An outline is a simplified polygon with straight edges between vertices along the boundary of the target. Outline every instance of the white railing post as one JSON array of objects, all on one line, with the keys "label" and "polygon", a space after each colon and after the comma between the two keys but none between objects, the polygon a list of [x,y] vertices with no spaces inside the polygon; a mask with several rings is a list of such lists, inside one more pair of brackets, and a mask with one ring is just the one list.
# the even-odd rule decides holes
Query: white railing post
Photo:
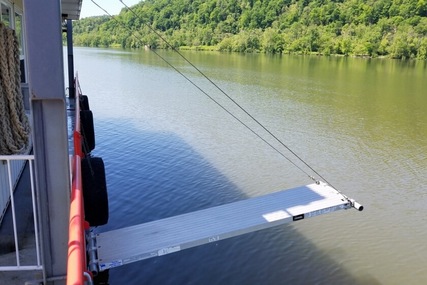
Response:
[{"label": "white railing post", "polygon": [[13,229],[14,239],[16,258],[17,266],[19,267],[20,265],[19,250],[18,236],[17,232],[16,219],[16,213],[14,199],[13,184],[15,183],[12,181],[12,177],[10,164],[10,160],[7,160],[7,168],[9,184],[10,198],[11,207],[12,213],[12,217]]},{"label": "white railing post", "polygon": [[[42,268],[39,236],[39,223],[37,217],[37,208],[36,197],[37,197],[34,180],[34,155],[0,155],[0,161],[5,161],[6,167],[2,169],[0,174],[7,177],[7,180],[1,180],[0,191],[8,192],[8,196],[9,203],[7,203],[11,212],[12,220],[12,228],[15,251],[15,259],[13,260],[9,258],[10,263],[6,264],[3,255],[0,255],[0,259],[2,262],[2,266],[0,266],[0,271],[39,271],[44,269]],[[17,224],[17,211],[20,209],[17,209],[15,201],[16,191],[25,191],[30,190],[32,199],[31,205],[34,225],[35,243],[35,248],[31,249],[35,255],[35,260],[27,261],[24,263],[30,265],[22,265],[20,254],[20,246],[19,242],[20,238],[30,238],[29,233],[27,232],[19,232]],[[32,189],[16,189],[20,179],[29,179],[30,187]],[[23,174],[27,163],[28,165],[28,176]],[[21,235],[25,235],[25,237],[19,236]]]}]

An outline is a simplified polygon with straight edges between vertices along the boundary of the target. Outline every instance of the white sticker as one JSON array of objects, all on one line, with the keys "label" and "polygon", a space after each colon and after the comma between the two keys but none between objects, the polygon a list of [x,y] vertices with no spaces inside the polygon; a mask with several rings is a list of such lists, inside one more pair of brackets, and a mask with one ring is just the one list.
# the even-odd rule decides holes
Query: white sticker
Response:
[{"label": "white sticker", "polygon": [[123,264],[122,260],[116,260],[111,262],[105,263],[100,263],[100,267],[101,271],[112,268],[117,267],[123,265]]},{"label": "white sticker", "polygon": [[215,242],[220,240],[220,236],[218,234],[217,236],[209,237],[208,240],[210,242]]},{"label": "white sticker", "polygon": [[283,219],[290,217],[290,215],[284,211],[282,210],[278,211],[269,213],[263,215],[263,218],[269,222],[272,222]]},{"label": "white sticker", "polygon": [[180,246],[179,245],[177,246],[165,248],[158,250],[158,256],[160,256],[172,253],[177,252],[181,250]]}]

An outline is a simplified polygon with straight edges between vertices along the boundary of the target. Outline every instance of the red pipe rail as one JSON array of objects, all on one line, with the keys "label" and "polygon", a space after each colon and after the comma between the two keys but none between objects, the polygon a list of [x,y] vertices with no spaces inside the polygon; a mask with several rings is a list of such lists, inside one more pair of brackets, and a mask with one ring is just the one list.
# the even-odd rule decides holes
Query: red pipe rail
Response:
[{"label": "red pipe rail", "polygon": [[75,82],[75,129],[73,134],[74,146],[74,153],[72,163],[73,170],[72,175],[72,184],[70,204],[69,231],[68,251],[67,272],[67,285],[83,285],[85,281],[85,273],[87,273],[86,255],[85,228],[83,195],[81,169],[81,162],[83,155],[81,144],[82,137],[80,131],[80,106],[79,102],[81,94],[78,78],[76,75]]}]

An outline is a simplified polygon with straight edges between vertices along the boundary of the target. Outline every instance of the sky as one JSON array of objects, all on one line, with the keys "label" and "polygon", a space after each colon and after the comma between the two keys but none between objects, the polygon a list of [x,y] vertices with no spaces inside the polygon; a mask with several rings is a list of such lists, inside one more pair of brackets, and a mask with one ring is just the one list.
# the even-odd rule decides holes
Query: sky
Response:
[{"label": "sky", "polygon": [[[99,8],[90,0],[83,0],[82,2],[82,6],[80,18],[84,18],[86,17],[104,15],[105,13],[104,11]],[[109,13],[112,15],[116,15],[120,13],[121,9],[125,7],[119,0],[94,0],[97,4],[103,8]],[[124,3],[129,6],[132,6],[140,2],[142,0],[123,0]]]}]

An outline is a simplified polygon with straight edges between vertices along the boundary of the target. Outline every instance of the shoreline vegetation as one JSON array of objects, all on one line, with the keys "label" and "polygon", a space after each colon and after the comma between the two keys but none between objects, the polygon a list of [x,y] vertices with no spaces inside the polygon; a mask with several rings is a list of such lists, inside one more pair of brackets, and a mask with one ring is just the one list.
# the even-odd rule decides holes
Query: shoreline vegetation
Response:
[{"label": "shoreline vegetation", "polygon": [[427,60],[427,0],[300,0],[145,0],[132,7],[137,16],[131,11],[124,9],[113,19],[108,16],[100,16],[85,18],[74,23],[74,44],[78,46],[131,48],[136,49],[150,48],[157,49],[170,49],[147,25],[154,29],[176,49],[185,50],[232,52],[251,53],[325,55],[350,56],[372,58],[414,59]]},{"label": "shoreline vegetation", "polygon": [[[268,53],[271,55],[294,55],[317,56],[322,56],[343,57],[366,58],[370,58],[370,59],[374,58],[379,59],[390,58],[386,56],[375,56],[375,57],[367,55],[359,55],[351,54],[347,55],[341,54],[328,54],[326,55],[319,52],[311,52],[307,53],[299,52],[284,52],[280,53]],[[181,46],[175,48],[176,50],[181,51],[186,51],[209,52],[220,52],[231,53],[234,51],[224,51],[219,49],[218,46]],[[139,47],[127,48],[117,44],[113,44],[111,45],[105,45],[92,46],[76,45],[74,46],[83,47],[88,47],[107,48],[120,49],[143,50],[141,49],[149,50],[152,48],[147,46]],[[263,52],[258,50],[259,51],[243,52],[239,52],[241,53],[254,54]],[[155,50],[162,49],[171,49],[166,47],[156,47]]]}]

